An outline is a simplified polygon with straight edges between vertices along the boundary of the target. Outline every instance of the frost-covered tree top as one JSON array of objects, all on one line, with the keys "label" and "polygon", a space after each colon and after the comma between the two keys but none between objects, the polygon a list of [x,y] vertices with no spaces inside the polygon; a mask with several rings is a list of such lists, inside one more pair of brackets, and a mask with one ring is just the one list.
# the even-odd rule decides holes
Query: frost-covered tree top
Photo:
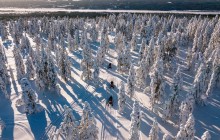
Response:
[{"label": "frost-covered tree top", "polygon": [[205,131],[202,136],[201,139],[202,140],[211,140],[211,136],[209,132],[210,131]]}]

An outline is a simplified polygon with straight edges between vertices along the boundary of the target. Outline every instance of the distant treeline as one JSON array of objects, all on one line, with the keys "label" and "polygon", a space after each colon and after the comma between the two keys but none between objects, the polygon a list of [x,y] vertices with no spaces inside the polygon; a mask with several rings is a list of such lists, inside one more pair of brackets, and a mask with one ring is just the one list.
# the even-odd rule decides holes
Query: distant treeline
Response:
[{"label": "distant treeline", "polygon": [[118,0],[120,1],[114,0],[91,0],[71,1],[73,0],[66,1],[62,1],[30,0],[18,0],[20,1],[12,0],[4,0],[6,1],[1,0],[0,3],[0,7],[8,7],[29,8],[59,8],[80,9],[120,9],[125,10],[123,9],[136,10],[208,10],[212,10],[217,11],[215,10],[220,10],[220,2],[216,0],[185,0]]}]

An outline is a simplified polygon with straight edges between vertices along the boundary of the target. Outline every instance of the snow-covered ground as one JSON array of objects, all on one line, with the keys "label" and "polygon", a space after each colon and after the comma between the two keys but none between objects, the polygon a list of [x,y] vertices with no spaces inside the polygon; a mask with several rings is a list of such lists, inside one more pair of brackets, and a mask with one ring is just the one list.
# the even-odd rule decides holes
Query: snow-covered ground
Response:
[{"label": "snow-covered ground", "polygon": [[[123,140],[129,138],[129,134],[132,106],[135,100],[139,101],[143,112],[143,116],[141,120],[140,136],[140,140],[147,140],[154,118],[157,119],[159,126],[159,139],[161,139],[164,133],[174,137],[177,133],[180,127],[176,124],[165,122],[156,114],[150,110],[150,102],[149,95],[143,93],[143,89],[136,88],[135,94],[133,100],[126,95],[126,106],[123,114],[118,114],[118,101],[119,84],[123,80],[126,84],[127,74],[122,74],[117,71],[117,55],[114,44],[114,35],[109,34],[110,43],[111,43],[109,52],[106,56],[104,65],[100,69],[99,87],[95,87],[92,81],[83,81],[80,77],[82,72],[80,68],[80,63],[82,59],[82,51],[81,49],[68,54],[71,58],[71,75],[70,79],[67,83],[59,77],[59,84],[61,88],[61,93],[60,95],[52,93],[46,91],[42,92],[38,91],[35,85],[34,80],[30,81],[35,90],[37,91],[40,105],[46,109],[39,113],[29,115],[22,113],[15,105],[16,101],[21,95],[21,88],[16,78],[16,69],[14,57],[12,52],[13,48],[12,38],[10,35],[8,40],[3,43],[5,52],[7,57],[8,66],[12,68],[15,79],[8,89],[10,96],[10,100],[5,99],[1,93],[0,96],[0,118],[4,121],[5,125],[2,135],[2,139],[30,140],[34,139],[38,140],[43,139],[47,139],[48,132],[51,128],[53,126],[59,127],[63,117],[63,106],[67,105],[72,107],[75,118],[79,121],[82,113],[82,108],[85,101],[89,103],[95,115],[95,116],[99,130],[99,139],[102,140],[112,139]],[[213,140],[218,140],[220,137],[220,123],[219,119],[220,115],[220,89],[216,87],[208,100],[208,106],[195,106],[193,114],[195,118],[195,122],[196,138],[200,138],[204,131],[208,130],[211,134]],[[187,71],[182,71],[184,83],[183,87],[185,87],[183,93],[185,93],[189,90],[188,86],[192,84],[194,76]],[[181,50],[181,61],[180,65],[184,68],[187,48],[182,47]],[[138,52],[132,51],[131,55],[134,66],[138,67]],[[35,11],[47,12],[51,10],[36,9],[16,9],[16,11],[23,12],[31,12]],[[110,107],[106,106],[106,101],[111,94],[114,99],[114,106]],[[168,71],[165,75],[167,84],[172,81],[169,80],[174,73]],[[98,43],[91,43],[92,49],[95,54],[100,44]],[[109,88],[109,81],[114,81],[116,88],[112,89]],[[97,12],[126,12],[118,10],[116,11],[100,10]],[[107,65],[111,61],[113,69],[107,69]],[[91,12],[88,10],[75,10],[82,12]],[[29,37],[32,46],[34,44],[33,39]],[[0,11],[9,10],[14,10],[12,9],[0,9]],[[74,10],[64,10],[70,12],[74,12]],[[195,14],[203,14],[200,12],[195,12]],[[159,13],[161,12],[153,11],[153,13]],[[145,13],[152,13],[151,12],[143,11]],[[207,14],[217,14],[215,13],[204,13]],[[52,9],[52,11],[57,11],[57,9]],[[130,11],[133,12],[140,12],[138,11]],[[180,12],[183,13],[190,13],[188,12]]]}]

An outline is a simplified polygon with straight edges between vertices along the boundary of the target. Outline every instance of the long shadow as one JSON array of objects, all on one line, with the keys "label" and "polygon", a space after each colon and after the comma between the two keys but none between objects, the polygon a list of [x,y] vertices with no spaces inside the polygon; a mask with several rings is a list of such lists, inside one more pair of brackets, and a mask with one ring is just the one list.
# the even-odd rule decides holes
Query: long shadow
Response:
[{"label": "long shadow", "polygon": [[0,99],[1,97],[0,106],[0,117],[5,124],[5,128],[3,130],[2,135],[2,139],[8,139],[12,140],[14,139],[13,135],[14,137],[14,111],[12,107],[11,108],[11,104],[10,100],[6,99],[1,91],[0,92]]},{"label": "long shadow", "polygon": [[40,139],[41,135],[45,132],[45,129],[47,126],[46,114],[44,110],[35,114],[33,114],[27,115],[27,117],[30,127],[35,139],[38,140],[36,139]]},{"label": "long shadow", "polygon": [[220,116],[220,110],[219,112],[220,106],[220,88],[215,88],[212,95],[209,99],[208,101],[208,105],[202,107],[198,105],[199,106],[195,106],[195,108],[193,114],[196,119],[195,120],[196,136],[201,137],[202,134],[207,130],[209,131],[212,138],[213,140],[217,139],[216,140],[220,138],[220,120],[219,122]]}]

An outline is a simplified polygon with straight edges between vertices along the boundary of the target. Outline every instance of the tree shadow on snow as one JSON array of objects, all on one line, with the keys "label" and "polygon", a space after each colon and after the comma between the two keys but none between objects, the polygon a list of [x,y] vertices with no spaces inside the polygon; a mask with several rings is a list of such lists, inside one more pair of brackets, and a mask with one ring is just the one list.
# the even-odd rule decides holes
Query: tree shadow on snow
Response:
[{"label": "tree shadow on snow", "polygon": [[47,126],[46,114],[44,110],[40,112],[38,112],[34,114],[27,115],[27,119],[29,123],[31,130],[34,136],[34,139],[40,139],[41,135],[45,132],[45,129]]},{"label": "tree shadow on snow", "polygon": [[0,90],[0,99],[1,97],[0,106],[0,117],[3,122],[4,122],[5,126],[5,127],[2,132],[2,139],[8,139],[12,140],[14,139],[13,135],[14,137],[14,111],[11,105],[11,102],[9,98],[9,100],[5,98],[3,94],[2,94]]}]

